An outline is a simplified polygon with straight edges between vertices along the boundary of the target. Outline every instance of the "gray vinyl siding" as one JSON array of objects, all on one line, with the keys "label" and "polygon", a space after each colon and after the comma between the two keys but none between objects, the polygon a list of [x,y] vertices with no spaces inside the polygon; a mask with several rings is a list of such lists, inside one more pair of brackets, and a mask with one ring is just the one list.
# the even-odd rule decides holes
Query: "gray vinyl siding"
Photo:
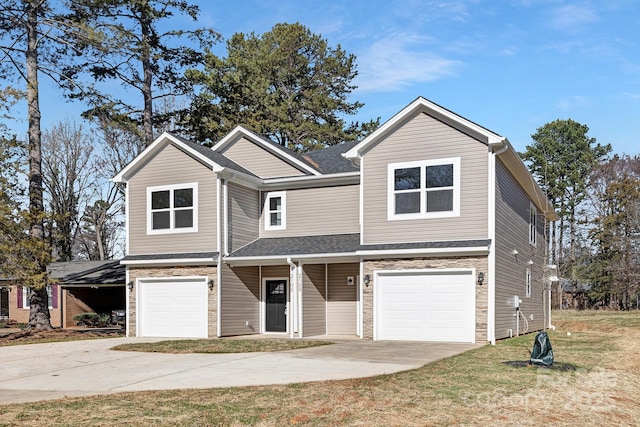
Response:
[{"label": "gray vinyl siding", "polygon": [[[421,113],[406,121],[396,130],[365,154],[362,162],[363,204],[363,240],[365,244],[478,239],[486,239],[488,235],[487,221],[488,187],[487,146],[480,142],[425,114]],[[387,221],[388,164],[405,162],[447,158],[460,157],[460,216],[456,217]]]},{"label": "gray vinyl siding", "polygon": [[[167,145],[164,149],[147,162],[128,182],[129,234],[129,255],[147,254],[203,252],[217,250],[216,225],[216,176],[211,170],[172,145]],[[198,231],[194,233],[179,233],[147,235],[147,187],[187,183],[198,182]]]},{"label": "gray vinyl siding", "polygon": [[[347,264],[328,264],[328,271],[327,319],[327,333],[330,335],[351,335],[355,336],[357,333],[357,294],[358,287],[356,279],[359,273],[359,263],[349,263]],[[354,276],[354,284],[350,286],[347,283],[347,276]]]},{"label": "gray vinyl siding", "polygon": [[[537,243],[535,247],[529,244],[529,217],[530,201],[526,194],[519,186],[500,161],[496,159],[496,231],[495,248],[496,254],[495,311],[495,330],[497,339],[508,337],[511,329],[516,334],[516,323],[514,301],[516,294],[522,301],[520,311],[528,318],[529,332],[542,329],[544,324],[543,300],[545,253],[544,218],[540,213],[537,219]],[[526,297],[526,269],[531,269],[532,279],[531,298]],[[526,324],[520,315],[520,333],[523,333]],[[512,254],[515,249],[519,254]],[[529,260],[534,261],[530,266]],[[529,318],[533,314],[533,321]]]},{"label": "gray vinyl siding", "polygon": [[261,178],[269,178],[295,176],[305,175],[305,173],[294,167],[290,164],[279,158],[270,152],[250,141],[244,138],[243,137],[231,144],[222,151],[224,155]]},{"label": "gray vinyl siding", "polygon": [[[260,333],[260,291],[261,287],[259,267],[255,266],[233,268],[226,264],[222,264],[221,269],[220,297],[221,301],[220,315],[221,335],[228,336],[254,334]],[[248,321],[250,325],[246,326]]]},{"label": "gray vinyl siding", "polygon": [[229,219],[229,253],[257,239],[259,234],[259,222],[260,196],[258,191],[245,187],[230,183],[228,187]]},{"label": "gray vinyl siding", "polygon": [[[274,265],[272,266],[263,266],[261,269],[261,274],[263,279],[280,278],[286,278],[288,281],[288,285],[289,287],[290,275],[290,269],[289,265]],[[286,298],[289,300],[289,297]]]},{"label": "gray vinyl siding", "polygon": [[262,214],[260,218],[260,229],[261,237],[289,237],[310,235],[343,234],[355,233],[359,232],[359,185],[349,185],[345,186],[298,189],[286,191],[286,230],[264,230],[264,203],[268,193],[264,191],[262,196],[263,202]]},{"label": "gray vinyl siding", "polygon": [[326,334],[326,293],[325,264],[317,265],[303,265],[303,336],[313,336]]}]

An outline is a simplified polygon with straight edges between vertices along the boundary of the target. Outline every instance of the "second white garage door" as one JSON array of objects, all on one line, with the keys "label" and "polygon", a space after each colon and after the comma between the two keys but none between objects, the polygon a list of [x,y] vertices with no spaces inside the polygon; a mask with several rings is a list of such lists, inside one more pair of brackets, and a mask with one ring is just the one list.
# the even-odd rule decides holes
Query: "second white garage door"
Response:
[{"label": "second white garage door", "polygon": [[381,340],[431,341],[446,342],[475,342],[475,282],[472,270],[445,272],[403,271],[379,273],[375,290],[375,319],[376,323],[375,338]]},{"label": "second white garage door", "polygon": [[207,287],[205,278],[194,278],[183,279],[177,278],[169,280],[141,280],[138,285],[138,328],[139,336],[146,337],[173,337],[196,338],[207,338],[208,334],[207,318]]}]

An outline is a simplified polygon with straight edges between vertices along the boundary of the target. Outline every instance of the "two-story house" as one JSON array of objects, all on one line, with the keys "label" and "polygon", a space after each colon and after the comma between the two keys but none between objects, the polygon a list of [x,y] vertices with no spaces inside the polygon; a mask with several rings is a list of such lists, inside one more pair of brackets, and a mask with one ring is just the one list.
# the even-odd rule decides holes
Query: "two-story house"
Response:
[{"label": "two-story house", "polygon": [[289,337],[346,336],[382,340],[485,342],[543,328],[549,322],[548,285],[545,281],[546,223],[557,219],[552,207],[507,139],[423,98],[418,98],[361,142],[338,145],[300,155],[239,126],[210,149],[166,133],[162,135],[113,179],[126,185],[127,247],[123,262],[127,268],[127,333],[132,336],[175,337],[217,337],[253,334],[278,334]]}]

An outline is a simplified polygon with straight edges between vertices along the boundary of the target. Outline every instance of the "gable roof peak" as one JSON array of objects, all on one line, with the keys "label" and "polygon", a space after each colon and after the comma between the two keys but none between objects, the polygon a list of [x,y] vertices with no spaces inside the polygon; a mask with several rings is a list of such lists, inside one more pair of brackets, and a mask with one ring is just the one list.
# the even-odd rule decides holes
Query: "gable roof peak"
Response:
[{"label": "gable roof peak", "polygon": [[374,146],[381,140],[392,132],[405,120],[410,117],[423,113],[427,114],[469,136],[487,145],[492,146],[502,147],[506,138],[439,105],[421,96],[419,96],[413,101],[388,120],[375,131],[369,135],[354,147],[343,155],[347,159],[358,162],[361,156]]},{"label": "gable roof peak", "polygon": [[321,173],[313,164],[309,162],[302,156],[294,151],[287,148],[270,139],[258,134],[253,131],[239,125],[230,132],[213,146],[212,150],[220,153],[228,146],[242,137],[248,139],[255,144],[263,148],[270,153],[300,170],[311,175],[321,175]]}]

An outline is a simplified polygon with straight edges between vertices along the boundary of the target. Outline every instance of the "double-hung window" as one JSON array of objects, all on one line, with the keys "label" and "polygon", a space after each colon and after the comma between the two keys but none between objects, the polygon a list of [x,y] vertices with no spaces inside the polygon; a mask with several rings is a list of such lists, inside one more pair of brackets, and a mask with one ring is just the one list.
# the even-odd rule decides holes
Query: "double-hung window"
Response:
[{"label": "double-hung window", "polygon": [[445,159],[388,164],[388,220],[394,220],[445,217],[452,216],[459,216],[460,196],[460,158],[449,158]]},{"label": "double-hung window", "polygon": [[286,229],[286,192],[272,192],[267,194],[265,202],[264,214],[265,222],[264,226],[265,230],[282,230]]},{"label": "double-hung window", "polygon": [[[30,309],[30,302],[29,300],[31,288],[24,286],[22,288],[22,293],[21,297],[22,299],[21,303],[21,307],[25,309]],[[48,308],[51,309],[55,308],[53,300],[53,289],[52,285],[47,285],[46,287],[48,299]]]},{"label": "double-hung window", "polygon": [[530,202],[530,210],[529,233],[529,242],[532,246],[536,246],[537,238],[536,240],[537,234],[537,210],[533,203]]},{"label": "double-hung window", "polygon": [[147,187],[147,230],[148,234],[176,233],[188,232],[197,232],[198,228],[198,214],[197,210],[198,190],[197,183],[189,183],[168,186],[152,187]]}]

